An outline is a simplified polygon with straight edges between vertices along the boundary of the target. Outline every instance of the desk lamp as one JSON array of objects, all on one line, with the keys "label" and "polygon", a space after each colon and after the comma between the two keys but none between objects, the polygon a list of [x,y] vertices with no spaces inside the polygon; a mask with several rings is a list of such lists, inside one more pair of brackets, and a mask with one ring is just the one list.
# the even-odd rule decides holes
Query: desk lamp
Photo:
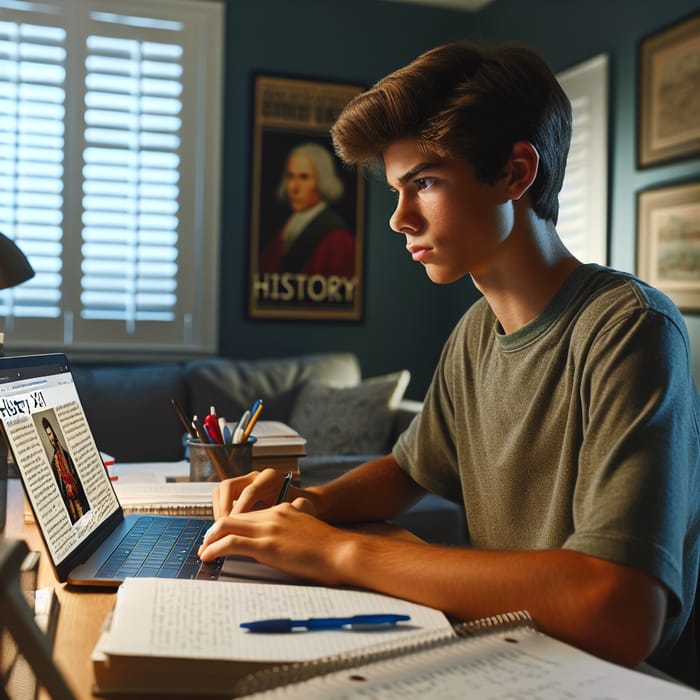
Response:
[{"label": "desk lamp", "polygon": [[[11,239],[0,233],[0,290],[16,286],[32,278],[36,274],[24,254]],[[7,448],[4,437],[0,435],[0,534],[4,530],[6,511]],[[0,356],[2,356],[4,341],[4,333],[0,332]]]}]

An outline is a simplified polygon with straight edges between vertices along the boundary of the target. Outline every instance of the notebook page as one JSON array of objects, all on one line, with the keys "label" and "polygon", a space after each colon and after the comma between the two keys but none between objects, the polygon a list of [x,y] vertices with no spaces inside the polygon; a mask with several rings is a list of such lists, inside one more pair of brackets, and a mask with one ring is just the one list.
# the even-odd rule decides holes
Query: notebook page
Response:
[{"label": "notebook page", "polygon": [[469,697],[497,700],[656,700],[688,700],[698,697],[698,691],[608,663],[529,628],[524,629],[469,639],[375,664],[363,666],[249,696],[251,700],[265,700],[297,698],[307,700],[378,698],[385,700],[421,700],[431,696],[443,700],[463,700],[467,688]]},{"label": "notebook page", "polygon": [[[328,655],[358,651],[368,646],[382,643],[403,644],[430,631],[446,638],[456,636],[449,622],[442,612],[394,598],[370,592],[309,586],[250,583],[213,583],[208,581],[155,579],[128,579],[119,589],[110,631],[101,643],[101,650],[109,654],[281,662],[313,660]],[[411,615],[411,621],[379,630],[330,630],[310,632],[301,630],[285,634],[256,634],[240,628],[240,622],[269,618],[299,618],[356,615],[355,614],[394,613]]]}]

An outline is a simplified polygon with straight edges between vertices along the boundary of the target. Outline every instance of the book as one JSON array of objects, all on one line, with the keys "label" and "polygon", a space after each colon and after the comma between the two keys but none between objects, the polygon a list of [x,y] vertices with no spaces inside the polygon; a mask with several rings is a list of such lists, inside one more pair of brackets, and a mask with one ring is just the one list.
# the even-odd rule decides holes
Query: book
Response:
[{"label": "book", "polygon": [[[216,583],[199,580],[127,579],[118,591],[116,603],[93,652],[92,659],[96,693],[104,694],[182,694],[230,696],[247,676],[261,670],[295,662],[314,663],[331,654],[345,657],[359,654],[378,643],[400,647],[418,639],[444,640],[456,636],[445,614],[430,608],[376,593],[346,589],[256,582]],[[363,630],[328,630],[318,633],[260,634],[242,629],[239,623],[264,618],[287,617],[300,618],[356,615],[354,614],[391,613],[410,615],[410,622],[383,629]]]},{"label": "book", "polygon": [[[691,700],[700,694],[687,686],[610,663],[542,633],[525,610],[454,625],[439,611],[381,594],[348,589],[260,584],[217,585],[202,581],[128,579],[119,590],[116,605],[92,655],[96,694],[189,694],[232,697],[247,696],[260,700],[291,698],[310,700],[374,697],[389,700],[465,697],[466,688],[476,697],[504,700],[516,697],[546,700],[621,700],[628,697],[637,700]],[[240,621],[265,618],[341,616],[380,611],[411,615],[411,621],[382,631],[331,630],[269,634],[240,630]]]},{"label": "book", "polygon": [[141,482],[124,479],[113,482],[116,495],[125,513],[152,513],[170,515],[183,515],[207,517],[213,517],[212,502],[212,492],[217,483],[213,482],[166,481],[162,482]]},{"label": "book", "polygon": [[272,468],[284,473],[291,472],[295,478],[295,483],[300,483],[301,473],[300,456],[283,455],[283,456],[262,456],[257,457],[253,456],[252,463],[252,469],[258,471],[268,468]]},{"label": "book", "polygon": [[[253,459],[265,457],[294,456],[298,457],[306,455],[306,440],[295,430],[288,425],[281,421],[259,420],[255,425],[252,433],[257,440],[253,445]],[[235,429],[235,424],[231,427]]]}]

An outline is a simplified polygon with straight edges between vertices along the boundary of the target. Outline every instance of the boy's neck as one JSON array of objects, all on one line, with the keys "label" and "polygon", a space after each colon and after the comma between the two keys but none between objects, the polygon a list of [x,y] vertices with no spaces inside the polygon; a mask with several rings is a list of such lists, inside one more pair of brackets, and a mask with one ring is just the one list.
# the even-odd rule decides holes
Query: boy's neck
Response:
[{"label": "boy's neck", "polygon": [[487,270],[472,275],[473,282],[483,294],[506,333],[514,332],[538,316],[555,295],[571,272],[581,264],[562,243],[553,224],[532,216],[527,217],[526,225],[516,227],[502,246],[498,261]]}]

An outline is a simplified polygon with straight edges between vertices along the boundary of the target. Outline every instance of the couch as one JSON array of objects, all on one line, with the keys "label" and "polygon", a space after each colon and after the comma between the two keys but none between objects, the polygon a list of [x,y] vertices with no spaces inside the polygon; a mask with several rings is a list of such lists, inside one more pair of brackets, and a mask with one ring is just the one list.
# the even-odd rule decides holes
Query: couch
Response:
[{"label": "couch", "polygon": [[[177,461],[185,457],[184,430],[170,402],[174,398],[188,415],[204,416],[214,406],[218,414],[233,422],[260,397],[264,406],[263,419],[284,421],[306,437],[308,455],[301,460],[300,470],[303,485],[322,483],[367,460],[389,452],[395,440],[421,407],[420,402],[404,400],[403,396],[410,377],[405,369],[381,377],[363,378],[357,357],[351,353],[336,352],[253,360],[212,357],[180,362],[137,364],[73,364],[73,375],[98,448],[122,462]],[[439,497],[428,495],[397,519],[396,523],[429,541],[450,544],[463,544],[467,534],[462,508]]]}]

